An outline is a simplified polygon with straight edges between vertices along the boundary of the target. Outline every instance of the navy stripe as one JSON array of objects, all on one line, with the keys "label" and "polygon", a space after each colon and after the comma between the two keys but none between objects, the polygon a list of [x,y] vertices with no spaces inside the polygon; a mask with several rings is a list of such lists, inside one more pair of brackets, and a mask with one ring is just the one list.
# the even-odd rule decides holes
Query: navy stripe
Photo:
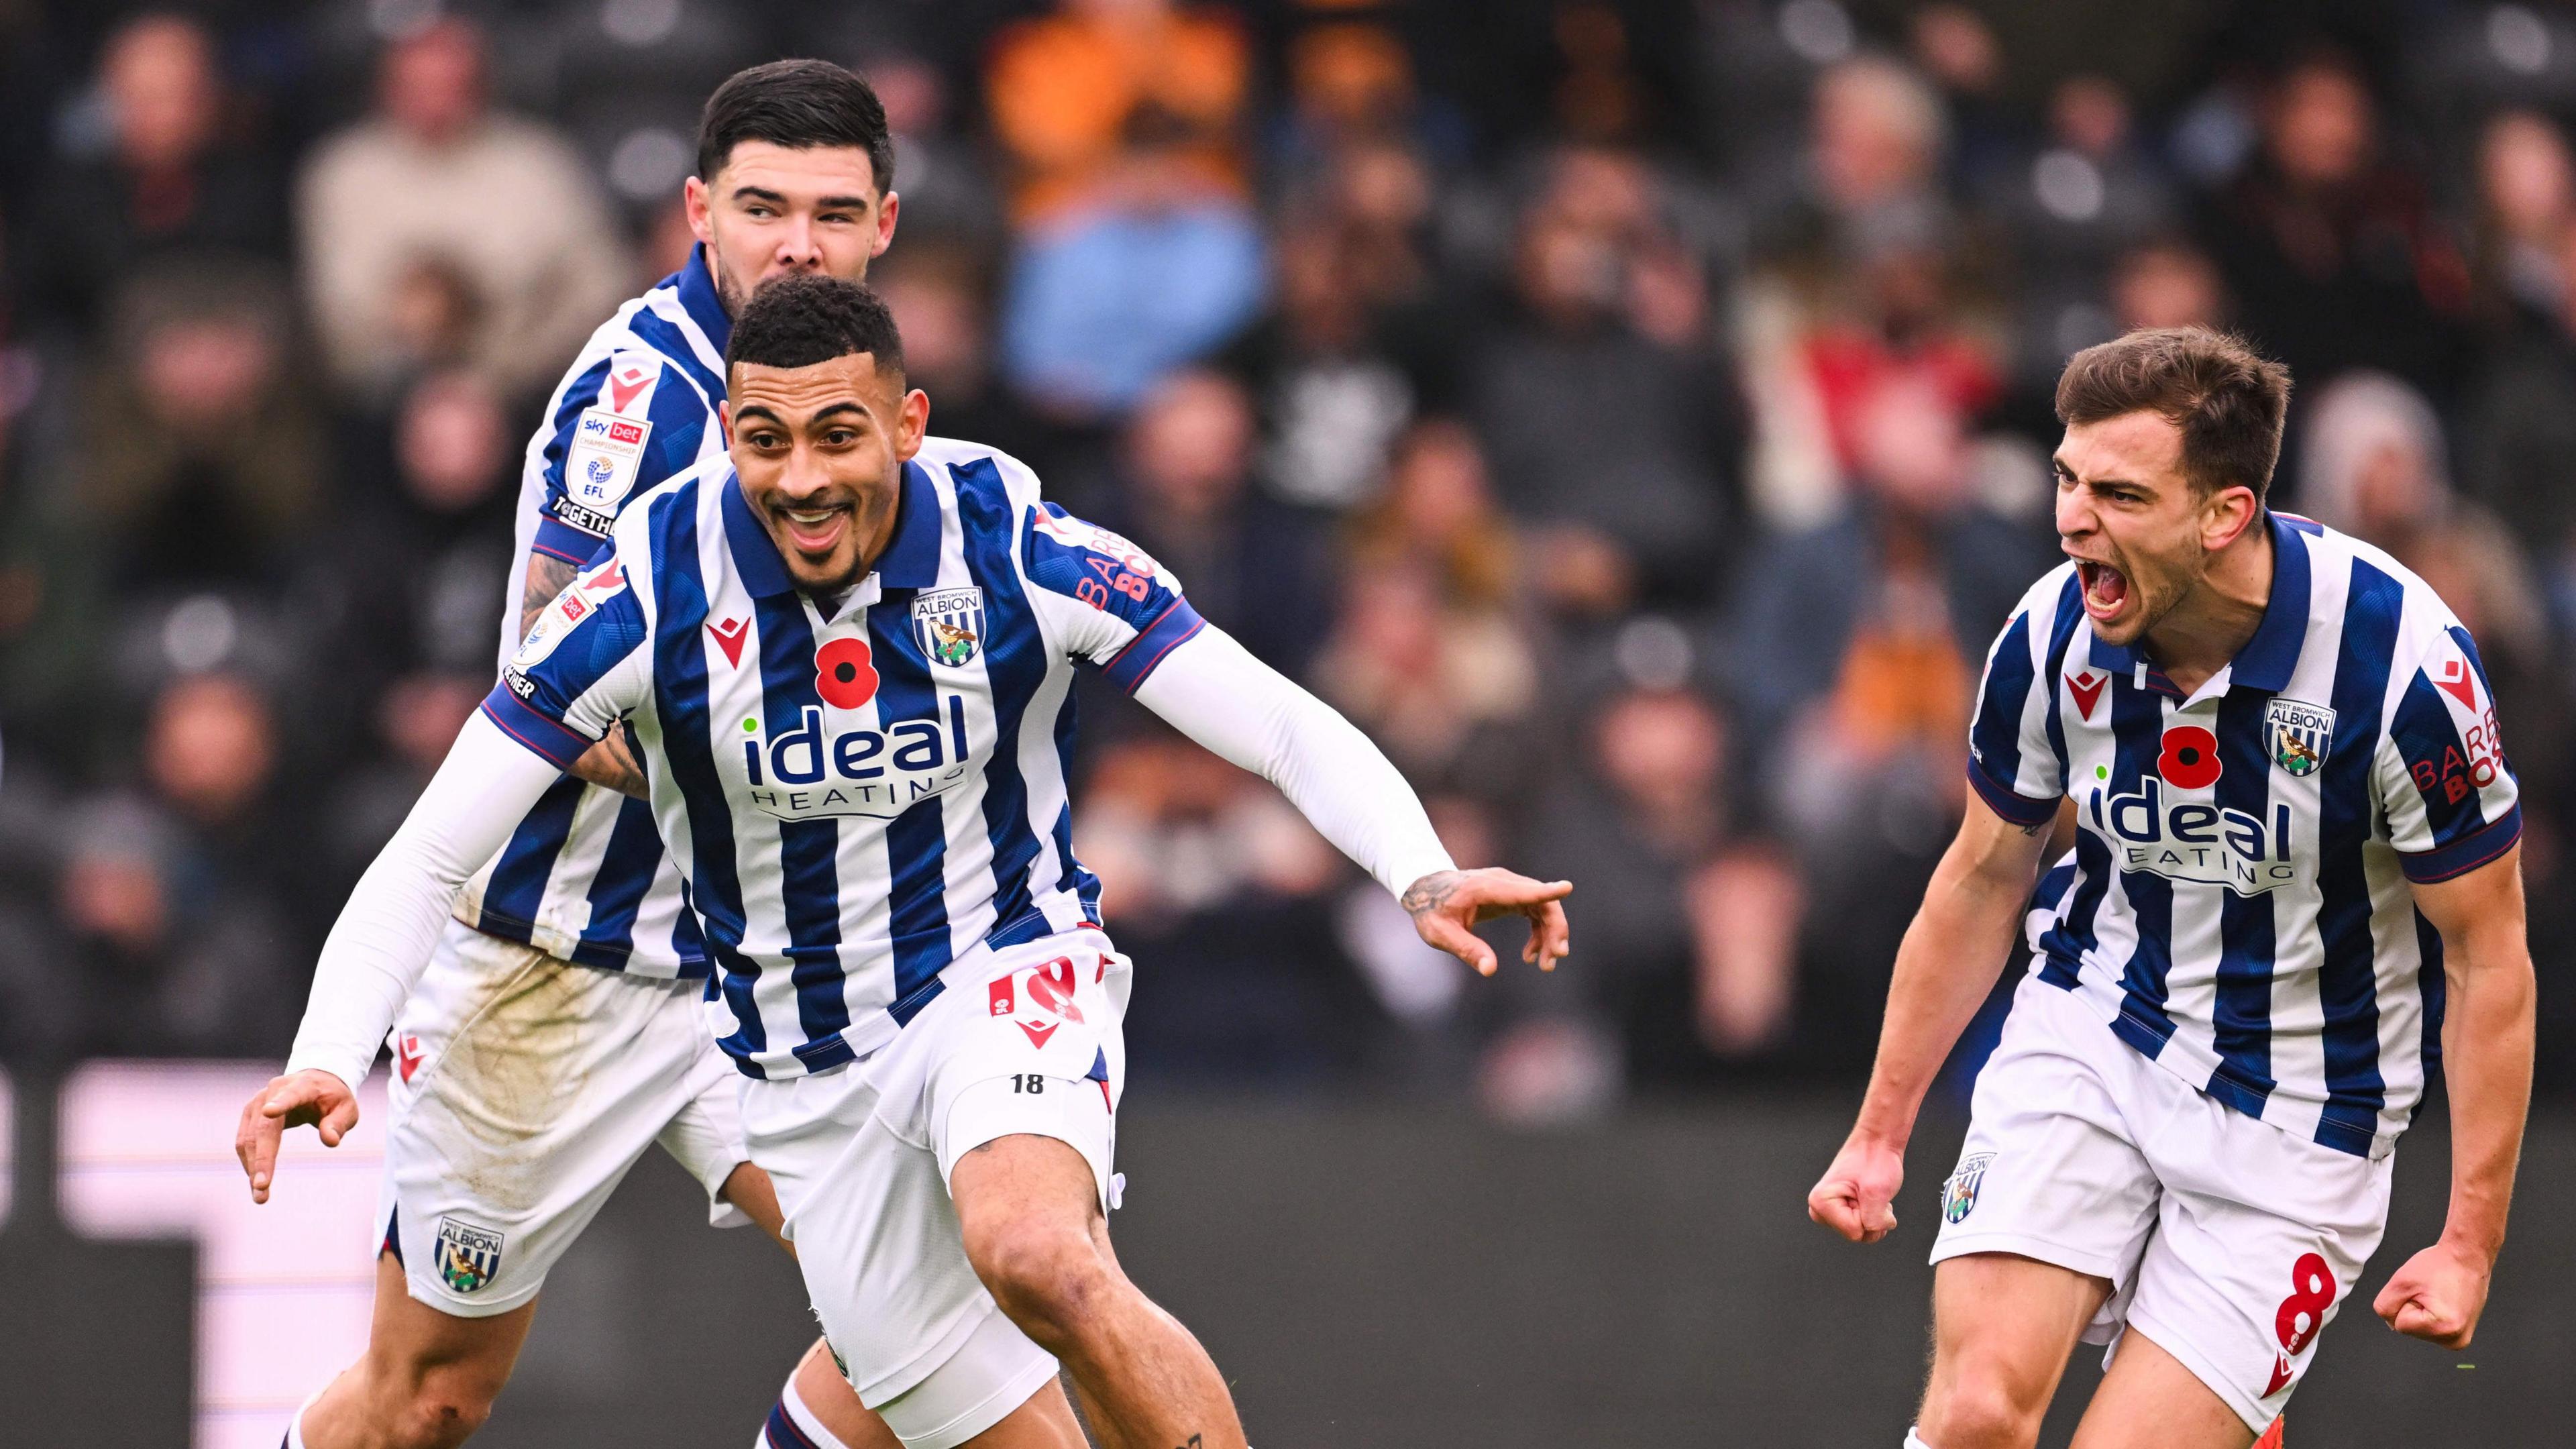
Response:
[{"label": "navy stripe", "polygon": [[2051,632],[2046,673],[2048,703],[2045,718],[2045,733],[2058,765],[2058,778],[2061,795],[2075,794],[2070,754],[2062,722],[2064,693],[2059,684],[2076,626],[2083,619],[2082,596],[2078,576],[2070,572],[2061,590]]},{"label": "navy stripe", "polygon": [[587,560],[603,541],[603,537],[568,523],[548,513],[541,513],[531,545],[532,550],[578,566]]},{"label": "navy stripe", "polygon": [[561,769],[568,769],[597,742],[522,702],[505,684],[496,686],[481,705],[481,712],[502,732]]},{"label": "navy stripe", "polygon": [[[825,1064],[809,1053],[838,1055],[840,1033],[851,1023],[844,994],[838,855],[841,823],[832,816],[777,822],[782,908],[788,941],[786,950],[796,997],[801,1043],[792,1050],[813,1071]],[[824,706],[817,689],[817,640],[799,596],[791,593],[754,598],[753,611],[758,642],[765,738],[772,743],[770,769],[780,771],[788,754],[775,744],[791,732],[805,731],[817,776],[828,767],[830,742],[824,727]],[[794,783],[773,772],[772,785]]]},{"label": "navy stripe", "polygon": [[481,914],[518,927],[522,933],[532,931],[557,857],[567,838],[585,787],[581,780],[567,776],[551,785],[517,827],[502,853],[485,890]]},{"label": "navy stripe", "polygon": [[[621,587],[603,599],[584,594],[595,603],[542,658],[522,667],[514,663],[511,670],[533,686],[525,702],[539,712],[559,720],[587,693],[645,642],[646,626],[639,601],[630,587]],[[558,616],[538,620],[538,627],[564,627]]]},{"label": "navy stripe", "polygon": [[1048,666],[1039,629],[1019,626],[1031,608],[1010,556],[1017,515],[998,471],[988,457],[951,465],[970,573],[984,592],[990,625],[985,660],[995,716],[996,740],[985,773],[984,812],[993,855],[995,926],[1010,925],[1034,910],[1028,879],[1040,845],[1028,819],[1028,790],[1018,765],[1020,732],[1026,710],[1045,681]]},{"label": "navy stripe", "polygon": [[2019,795],[1987,775],[1972,758],[1965,774],[1977,795],[1997,815],[2008,822],[2026,829],[2049,823],[2058,809],[2058,799],[2036,800]]},{"label": "navy stripe", "polygon": [[[2175,1029],[2165,1009],[2171,960],[2172,884],[2165,878],[2148,871],[2122,870],[2119,879],[2135,927],[2136,942],[2121,975],[2125,999],[2112,1028],[2145,1056],[2157,1057]],[[2114,796],[2143,789],[2151,780],[2161,790],[2152,765],[2160,754],[2166,714],[2162,697],[2152,689],[2140,688],[2129,675],[2118,676],[2109,681],[2116,756],[2107,794]]]},{"label": "navy stripe", "polygon": [[629,329],[635,337],[651,347],[687,376],[702,396],[698,405],[701,418],[712,412],[714,400],[725,397],[724,381],[700,362],[684,334],[675,326],[647,308],[638,308],[630,320]]},{"label": "navy stripe", "polygon": [[751,1058],[767,1049],[767,1037],[751,994],[762,968],[741,950],[746,929],[731,810],[712,756],[706,664],[700,636],[709,608],[700,568],[697,518],[702,484],[692,480],[653,500],[649,522],[656,562],[655,704],[661,723],[663,754],[684,803],[692,839],[688,901],[702,919],[710,962],[722,973],[722,994],[738,1026],[718,1043],[747,1075],[765,1075]]},{"label": "navy stripe", "polygon": [[622,799],[587,897],[590,907],[588,922],[571,958],[578,964],[621,969],[633,950],[633,930],[640,907],[655,877],[664,851],[652,808],[641,799]]},{"label": "navy stripe", "polygon": [[[1098,878],[1081,865],[1073,850],[1069,800],[1059,811],[1052,829],[1052,842],[1063,865],[1056,889],[1075,892],[1085,921],[1101,922],[1099,903],[1101,888]],[[1053,734],[1062,779],[1069,782],[1073,779],[1077,723],[1077,702],[1069,688],[1058,712]]]},{"label": "navy stripe", "polygon": [[2480,791],[2471,778],[2469,749],[2453,722],[2448,706],[2420,668],[2407,683],[2391,721],[2391,735],[2420,798],[2434,849],[2445,848],[2485,829],[2489,823],[2484,816]]},{"label": "navy stripe", "polygon": [[[2221,885],[2219,895],[2221,949],[2215,976],[2214,1047],[2221,1060],[2208,1086],[2209,1094],[2250,1116],[2258,1117],[2277,1082],[2271,1072],[2271,984],[2277,945],[2276,897],[2268,891],[2247,896]],[[2221,703],[2216,734],[2222,771],[2213,797],[2216,806],[2270,822],[2270,761],[2266,738],[2269,694],[2257,688],[2236,686]],[[2281,842],[2270,840],[2267,822],[2265,843],[2277,854]]]},{"label": "navy stripe", "polygon": [[[887,824],[883,836],[890,874],[890,928],[896,1001],[912,997],[953,960],[951,924],[946,907],[946,794],[918,798]],[[896,723],[928,721],[933,727],[928,736],[951,766],[961,763],[949,758],[950,726],[944,717],[931,670],[910,625],[910,594],[884,600],[867,610],[871,644],[880,680],[878,700],[889,734],[889,752],[899,755],[925,738],[918,730],[891,737]]]},{"label": "navy stripe", "polygon": [[2400,856],[2401,867],[2410,883],[2435,884],[2461,876],[2498,858],[2520,840],[2523,826],[2521,809],[2517,802],[2502,817],[2473,834],[2433,851]]},{"label": "navy stripe", "polygon": [[1132,695],[1171,652],[1199,633],[1206,624],[1186,598],[1175,597],[1167,608],[1103,667],[1108,678],[1126,692]]},{"label": "navy stripe", "polygon": [[[2027,610],[2016,614],[2006,628],[1990,662],[1975,719],[1971,727],[1971,759],[1975,770],[2008,793],[2015,792],[2020,772],[2022,721],[2035,676],[2031,655],[2030,616]],[[2001,807],[1997,812],[2019,823],[2018,818]]]},{"label": "navy stripe", "polygon": [[782,1402],[774,1406],[764,1426],[764,1436],[771,1449],[818,1449],[818,1445],[795,1423]]},{"label": "navy stripe", "polygon": [[2318,1143],[2366,1155],[2387,1093],[2378,1063],[2376,958],[2365,856],[2375,824],[2372,784],[2383,708],[2404,599],[2403,585],[2365,560],[2354,559],[2331,698],[2337,718],[2333,745],[2321,771],[2318,925],[2323,951],[2319,988],[2324,1014],[2322,1037],[2327,1098],[2315,1136]]}]

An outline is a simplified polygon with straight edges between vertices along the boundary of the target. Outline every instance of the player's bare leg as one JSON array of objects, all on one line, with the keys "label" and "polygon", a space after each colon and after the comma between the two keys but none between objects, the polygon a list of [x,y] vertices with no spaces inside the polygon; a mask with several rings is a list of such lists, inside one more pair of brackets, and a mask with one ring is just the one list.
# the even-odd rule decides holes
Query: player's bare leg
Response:
[{"label": "player's bare leg", "polygon": [[2237,1413],[2171,1353],[2134,1328],[2125,1333],[2073,1439],[2070,1449],[2247,1449],[2256,1437]]},{"label": "player's bare leg", "polygon": [[1105,1438],[1125,1449],[1244,1449],[1243,1429],[1224,1383],[1203,1347],[1177,1320],[1146,1298],[1125,1276],[1114,1257],[1090,1166],[1075,1148],[1053,1138],[1023,1134],[997,1138],[958,1159],[950,1180],[968,1259],[1006,1314],[1034,1341],[1060,1359],[1073,1377]]},{"label": "player's bare leg", "polygon": [[1943,1260],[1934,1271],[1934,1361],[1915,1432],[1929,1449],[2024,1449],[2033,1443],[2073,1348],[2111,1290],[2109,1281],[2016,1255],[1983,1252]]},{"label": "player's bare leg", "polygon": [[509,1377],[535,1315],[535,1300],[492,1317],[464,1318],[435,1310],[409,1297],[404,1269],[390,1252],[378,1256],[376,1292],[367,1351],[303,1410],[298,1423],[303,1449],[448,1449],[461,1443],[487,1420],[493,1401]]}]

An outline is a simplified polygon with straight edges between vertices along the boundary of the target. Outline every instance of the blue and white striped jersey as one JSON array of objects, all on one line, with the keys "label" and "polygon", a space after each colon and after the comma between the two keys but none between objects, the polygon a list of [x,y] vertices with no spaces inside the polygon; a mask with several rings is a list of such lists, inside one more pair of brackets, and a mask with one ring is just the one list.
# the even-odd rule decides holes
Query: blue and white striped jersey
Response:
[{"label": "blue and white striped jersey", "polygon": [[[526,449],[518,514],[518,558],[535,551],[580,566],[599,549],[624,504],[725,449],[715,410],[724,398],[724,353],[731,327],[706,267],[701,246],[680,269],[598,327],[548,402],[545,418]],[[665,856],[647,804],[566,776],[522,821],[502,853],[469,882],[456,903],[456,918],[490,934],[526,943],[576,963],[658,977],[704,977],[709,969],[696,924],[682,906],[678,873]],[[500,662],[505,666],[518,649],[522,576],[514,578],[502,614]]]},{"label": "blue and white striped jersey", "polygon": [[942,989],[941,972],[982,943],[1006,946],[1098,921],[1098,883],[1073,856],[1067,775],[1073,742],[1073,664],[1087,660],[1131,692],[1203,625],[1171,576],[1126,541],[1039,501],[1037,479],[1015,460],[976,445],[932,438],[905,470],[895,533],[875,569],[837,606],[798,591],[727,465],[709,463],[628,507],[611,543],[540,620],[483,708],[502,729],[548,758],[566,763],[625,718],[647,755],[653,807],[720,979],[711,1001],[721,1045],[748,1075],[777,1079],[830,1068],[875,1051]]},{"label": "blue and white striped jersey", "polygon": [[2414,909],[2408,883],[2446,880],[2499,857],[2521,835],[2516,785],[2499,740],[2493,702],[2471,637],[2427,584],[2378,549],[2295,516],[2271,515],[2276,572],[2259,629],[2228,666],[2186,698],[2138,647],[2114,647],[2093,637],[2072,563],[2049,573],[2030,591],[1990,652],[1971,734],[1970,783],[2008,821],[2042,826],[2071,798],[2079,825],[2073,855],[2044,881],[2033,931],[2040,977],[2085,998],[2124,1042],[2230,1107],[2337,1150],[2378,1157],[2402,1134],[2438,1054],[2443,995],[2440,937]]}]

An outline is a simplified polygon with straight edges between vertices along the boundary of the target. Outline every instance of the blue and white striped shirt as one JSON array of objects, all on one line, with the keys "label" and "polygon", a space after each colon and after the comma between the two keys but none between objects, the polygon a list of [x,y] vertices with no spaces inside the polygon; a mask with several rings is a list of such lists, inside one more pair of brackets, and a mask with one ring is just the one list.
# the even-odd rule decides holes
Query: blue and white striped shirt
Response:
[{"label": "blue and white striped shirt", "polygon": [[2446,880],[2497,858],[2520,837],[2517,787],[2499,741],[2493,700],[2470,636],[2428,585],[2378,549],[2295,516],[2270,516],[2276,569],[2264,619],[2233,661],[2187,697],[2138,649],[2094,638],[2072,563],[2049,573],[2026,596],[1989,655],[1971,734],[1970,784],[2007,821],[2042,826],[2071,798],[2079,825],[2074,853],[2044,883],[2034,932],[2040,978],[2082,996],[2127,1044],[2230,1107],[2337,1150],[2378,1157],[2402,1134],[2438,1054],[2443,995],[2440,937],[2414,909],[2408,883]]},{"label": "blue and white striped shirt", "polygon": [[[725,450],[715,411],[724,398],[724,354],[731,326],[707,271],[701,246],[681,268],[598,327],[555,391],[525,454],[519,510],[519,558],[536,552],[580,566],[598,550],[625,503]],[[465,924],[581,964],[658,977],[704,977],[709,968],[696,923],[683,907],[678,872],[665,856],[647,804],[567,776],[521,821],[504,850],[466,885],[454,912]],[[504,607],[499,658],[504,667],[518,649],[522,577],[514,579]]]},{"label": "blue and white striped shirt", "polygon": [[942,988],[941,972],[980,944],[1011,945],[1098,921],[1098,883],[1073,855],[1068,791],[1074,662],[1089,661],[1131,692],[1202,625],[1174,580],[1131,544],[1040,501],[1036,477],[1013,459],[976,445],[932,438],[905,469],[895,534],[875,569],[835,608],[801,593],[724,464],[698,468],[625,509],[608,547],[540,619],[483,708],[503,730],[557,763],[570,762],[624,718],[646,753],[653,807],[720,978],[711,1002],[721,1045],[748,1075],[779,1079],[844,1064],[883,1045]]}]

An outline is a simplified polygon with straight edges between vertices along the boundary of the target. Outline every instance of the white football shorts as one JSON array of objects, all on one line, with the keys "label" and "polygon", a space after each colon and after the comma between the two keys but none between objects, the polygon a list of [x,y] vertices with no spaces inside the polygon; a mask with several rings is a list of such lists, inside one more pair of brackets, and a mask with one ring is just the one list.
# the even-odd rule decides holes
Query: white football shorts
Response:
[{"label": "white football shorts", "polygon": [[2012,1253],[2109,1280],[2113,1291],[2083,1338],[2107,1346],[2107,1367],[2125,1330],[2136,1329],[2175,1356],[2259,1434],[2277,1417],[2313,1359],[2317,1338],[2382,1238],[2394,1155],[2372,1160],[2315,1144],[2219,1104],[2127,1046],[2075,996],[2032,972],[2018,988],[1999,1046],[1977,1081],[1962,1159],[1942,1191],[1943,1220],[1931,1260],[1984,1252]]},{"label": "white football shorts", "polygon": [[642,1153],[658,1141],[705,1188],[718,1227],[749,1221],[715,1196],[731,1173],[747,1160],[737,1105],[742,1079],[709,1037],[701,1005],[704,983],[642,977],[570,963],[452,921],[394,1029],[384,1184],[378,1212],[414,1300],[462,1318],[495,1315],[526,1303]]},{"label": "white football shorts", "polygon": [[1057,1374],[1057,1363],[1003,1315],[966,1258],[947,1179],[960,1156],[1003,1135],[1032,1134],[1064,1140],[1089,1161],[1104,1209],[1110,1206],[1114,1111],[1126,1078],[1122,1027],[1131,967],[1097,928],[1083,928],[996,952],[978,950],[948,967],[945,988],[889,1045],[870,1058],[824,1074],[745,1084],[741,1112],[753,1159],[771,1174],[814,1308],[847,1379],[910,1449],[949,1449],[1000,1421]]}]

